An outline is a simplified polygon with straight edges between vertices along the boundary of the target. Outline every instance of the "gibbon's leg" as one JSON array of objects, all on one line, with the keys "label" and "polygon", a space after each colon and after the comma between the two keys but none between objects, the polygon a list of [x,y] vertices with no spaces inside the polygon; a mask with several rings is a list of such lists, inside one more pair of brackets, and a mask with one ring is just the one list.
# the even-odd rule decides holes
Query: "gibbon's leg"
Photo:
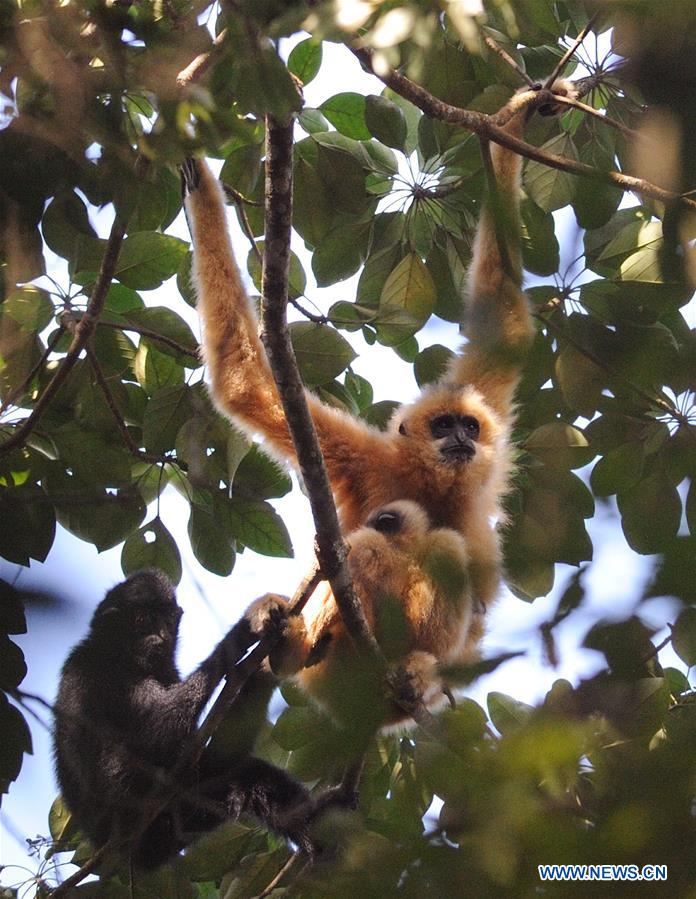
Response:
[{"label": "gibbon's leg", "polygon": [[[508,422],[512,417],[514,392],[519,381],[521,363],[535,333],[527,299],[521,288],[522,270],[519,240],[519,200],[522,157],[498,144],[490,144],[490,156],[495,184],[490,186],[495,195],[484,206],[474,244],[463,330],[468,342],[459,356],[453,359],[444,381],[462,385],[471,384],[481,391],[492,407]],[[511,135],[522,138],[529,113],[526,89],[511,98],[505,109],[515,112],[504,127]],[[565,96],[573,93],[572,85],[559,79],[551,90]],[[546,107],[542,114],[556,114],[557,109]]]},{"label": "gibbon's leg", "polygon": [[[258,335],[258,323],[244,288],[234,258],[226,224],[224,195],[220,184],[203,161],[188,159],[181,168],[186,209],[194,246],[193,275],[203,327],[204,356],[210,371],[212,394],[219,408],[254,432],[260,432],[266,437],[275,453],[294,461],[294,451],[281,402],[270,369],[265,350]],[[379,432],[350,415],[326,406],[310,394],[305,393],[334,488],[344,480],[349,489],[359,489],[365,456],[371,455],[375,465],[387,463]]]}]

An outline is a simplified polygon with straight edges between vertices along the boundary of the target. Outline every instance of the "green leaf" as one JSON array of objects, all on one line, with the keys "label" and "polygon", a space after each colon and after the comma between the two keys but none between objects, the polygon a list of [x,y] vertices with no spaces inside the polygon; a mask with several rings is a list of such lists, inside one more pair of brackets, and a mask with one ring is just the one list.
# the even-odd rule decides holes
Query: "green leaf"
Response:
[{"label": "green leaf", "polygon": [[25,286],[12,292],[2,304],[2,312],[10,317],[20,326],[21,330],[26,332],[41,331],[50,323],[54,315],[54,308],[50,296],[47,291],[33,286]]},{"label": "green leaf", "polygon": [[414,363],[414,374],[419,387],[436,382],[446,371],[449,361],[454,357],[451,350],[439,344],[436,344],[426,348],[418,354]]},{"label": "green leaf", "polygon": [[195,557],[205,569],[220,576],[228,576],[233,569],[236,559],[235,542],[228,519],[226,498],[224,502],[218,495],[213,494],[213,511],[208,511],[196,505],[191,505],[188,527],[188,534]]},{"label": "green leaf", "polygon": [[325,132],[329,130],[329,123],[319,110],[306,106],[298,116],[297,120],[299,125],[310,135],[320,132]]},{"label": "green leaf", "polygon": [[[140,339],[150,344],[160,352],[173,357],[181,364],[189,368],[195,368],[201,365],[198,353],[198,343],[188,324],[174,311],[164,306],[149,306],[149,307],[124,313],[123,318],[134,326],[145,329],[153,334],[143,334]],[[165,340],[157,340],[158,335]]]},{"label": "green leaf", "polygon": [[143,425],[143,444],[150,453],[162,454],[174,448],[177,434],[184,423],[193,413],[191,393],[189,387],[168,387],[159,390],[151,397],[145,410]]},{"label": "green leaf", "polygon": [[355,225],[340,225],[324,237],[319,243],[312,257],[312,268],[319,288],[350,278],[360,267],[367,251],[367,241],[369,237],[369,225],[359,224]]},{"label": "green leaf", "polygon": [[180,582],[182,573],[182,566],[180,554],[175,541],[159,517],[156,517],[128,537],[123,546],[121,557],[121,566],[125,575],[129,575],[142,569],[152,567],[161,569],[166,573],[175,586]]},{"label": "green leaf", "polygon": [[253,499],[268,499],[281,497],[289,493],[292,488],[292,481],[280,464],[265,454],[258,446],[254,445],[244,457],[237,468],[234,477],[234,495],[243,495]]},{"label": "green leaf", "polygon": [[[79,480],[76,476],[59,478],[53,475],[47,493],[55,501],[56,517],[59,523],[76,536],[94,545],[100,552],[118,545],[138,527],[144,518],[146,508],[140,494],[126,488],[113,493],[97,489]],[[75,499],[71,501],[70,492],[71,487]]]},{"label": "green leaf", "polygon": [[262,159],[263,145],[255,143],[244,143],[233,148],[227,155],[219,176],[220,181],[231,186],[245,197],[251,198],[256,190],[262,170]]},{"label": "green leaf", "polygon": [[[295,299],[303,295],[306,287],[306,276],[298,255],[291,251],[289,273],[288,290],[289,298]],[[251,250],[247,258],[247,268],[257,290],[261,293],[262,281],[262,263],[255,251]],[[265,247],[264,240],[259,240],[256,244],[262,257]]]},{"label": "green leaf", "polygon": [[28,566],[31,559],[44,562],[53,545],[56,533],[56,518],[51,503],[47,501],[43,491],[37,488],[37,496],[28,498],[23,502],[22,490],[9,490],[0,488],[0,517],[2,524],[0,531],[0,555],[10,562]]},{"label": "green leaf", "polygon": [[379,339],[388,346],[400,343],[412,335],[422,327],[433,312],[436,299],[435,286],[431,276],[418,254],[410,253],[399,263],[386,280],[380,296],[379,315]]},{"label": "green leaf", "polygon": [[641,554],[649,554],[661,551],[677,533],[681,517],[682,507],[680,496],[676,488],[667,478],[663,472],[656,472],[641,480],[628,490],[619,494],[617,498],[622,520],[622,528],[628,542],[632,549]]},{"label": "green leaf", "polygon": [[364,95],[353,92],[343,92],[333,96],[323,103],[319,108],[323,115],[338,131],[346,136],[355,140],[369,140],[371,135],[366,124],[365,117],[366,102]]},{"label": "green leaf", "polygon": [[125,285],[134,289],[154,289],[176,273],[188,250],[188,244],[181,239],[156,232],[138,232],[130,235],[124,240],[116,268],[115,276]]},{"label": "green leaf", "polygon": [[690,667],[696,665],[696,607],[688,607],[681,612],[674,625],[672,631],[672,644],[675,651],[685,664]]},{"label": "green leaf", "polygon": [[489,714],[492,722],[501,734],[508,734],[527,724],[533,711],[533,707],[500,692],[492,692],[488,694],[487,702]]},{"label": "green leaf", "polygon": [[317,74],[321,65],[322,57],[322,43],[315,38],[310,37],[298,43],[292,50],[289,55],[287,64],[289,71],[293,74],[305,85],[312,81]]},{"label": "green leaf", "polygon": [[356,354],[346,339],[333,328],[327,325],[309,322],[294,322],[289,325],[290,335],[297,360],[304,382],[310,387],[330,382],[339,374],[356,358]]},{"label": "green leaf", "polygon": [[63,258],[69,260],[74,260],[79,236],[95,238],[96,234],[90,223],[87,208],[84,203],[73,191],[55,197],[49,204],[44,213],[42,221],[42,228],[44,239],[51,250]]},{"label": "green leaf", "polygon": [[555,225],[551,213],[545,213],[533,202],[526,198],[522,201],[520,208],[522,250],[524,268],[538,275],[552,275],[558,271],[560,264],[559,246],[555,233]]},{"label": "green leaf", "polygon": [[546,465],[563,468],[578,468],[588,463],[595,455],[583,433],[575,427],[560,421],[554,421],[536,428],[526,439],[523,445],[525,449],[544,461]]},{"label": "green leaf", "polygon": [[0,694],[0,729],[4,737],[0,743],[0,793],[7,793],[11,782],[16,780],[21,770],[23,755],[32,752],[32,745],[31,734],[24,718],[18,709],[11,705],[4,694]]},{"label": "green leaf", "polygon": [[[525,170],[524,183],[528,193],[537,205],[545,212],[551,212],[564,206],[571,202],[575,192],[575,177],[569,173],[552,168],[542,163],[530,161]],[[574,159],[578,158],[572,139],[567,133],[564,132],[543,144],[542,149],[546,152]]]},{"label": "green leaf", "polygon": [[183,386],[184,380],[184,368],[171,356],[161,352],[153,345],[149,345],[145,341],[141,341],[134,360],[135,377],[150,397],[162,388]]},{"label": "green leaf", "polygon": [[384,96],[368,95],[365,104],[365,121],[370,133],[385,145],[395,148],[403,149],[406,141],[408,128],[404,113],[396,104]]},{"label": "green leaf", "polygon": [[293,551],[290,537],[284,524],[272,507],[268,503],[246,500],[234,496],[228,506],[228,512],[231,529],[236,539],[253,550],[265,555],[277,557],[293,557]]}]

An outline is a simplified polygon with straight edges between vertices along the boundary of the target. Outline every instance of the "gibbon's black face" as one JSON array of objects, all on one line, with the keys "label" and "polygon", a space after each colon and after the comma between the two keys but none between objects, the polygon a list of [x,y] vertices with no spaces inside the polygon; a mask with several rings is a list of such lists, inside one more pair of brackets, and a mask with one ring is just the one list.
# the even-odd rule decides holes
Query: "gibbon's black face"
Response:
[{"label": "gibbon's black face", "polygon": [[441,455],[446,461],[455,463],[470,462],[476,453],[476,443],[480,436],[480,425],[478,419],[470,415],[458,415],[451,413],[442,413],[430,420],[429,425],[431,435],[438,444],[438,449]]},{"label": "gibbon's black face", "polygon": [[160,571],[141,571],[110,591],[95,613],[93,625],[97,630],[106,629],[111,639],[129,648],[141,663],[150,664],[159,660],[170,660],[175,650],[182,610],[177,603],[174,590],[168,579]]}]

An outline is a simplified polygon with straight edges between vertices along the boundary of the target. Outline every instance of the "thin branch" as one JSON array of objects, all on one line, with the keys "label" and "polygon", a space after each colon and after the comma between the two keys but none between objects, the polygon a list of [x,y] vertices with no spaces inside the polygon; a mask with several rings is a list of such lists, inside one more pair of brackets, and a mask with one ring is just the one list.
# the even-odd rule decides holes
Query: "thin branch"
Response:
[{"label": "thin branch", "polygon": [[503,59],[504,62],[530,87],[534,87],[535,82],[499,44],[491,37],[486,35],[483,40],[489,48]]},{"label": "thin branch", "polygon": [[259,208],[263,206],[263,201],[250,199],[226,183],[221,181],[221,185],[226,198],[238,205],[247,205]]},{"label": "thin branch", "polygon": [[267,121],[265,244],[269,252],[265,252],[262,285],[262,336],[296,450],[299,468],[310,500],[317,538],[317,553],[322,570],[330,583],[344,622],[359,651],[381,660],[381,653],[368,625],[361,605],[352,585],[347,566],[347,548],[342,536],[328,477],[289,336],[286,320],[292,210],[292,168],[293,122],[281,123],[268,116]]},{"label": "thin branch", "polygon": [[59,897],[66,896],[72,888],[76,886],[83,881],[85,877],[92,873],[102,859],[112,847],[112,843],[108,842],[102,846],[75,872],[58,886],[50,891],[50,896],[59,899]]},{"label": "thin branch", "polygon": [[213,61],[214,57],[226,38],[227,34],[227,29],[223,29],[215,38],[211,49],[197,56],[192,62],[179,72],[176,78],[176,83],[180,88],[184,88],[191,84],[196,82],[206,73]]},{"label": "thin branch", "polygon": [[[659,187],[643,179],[615,171],[602,171],[577,160],[550,153],[514,136],[501,127],[505,122],[498,114],[492,116],[482,113],[453,106],[434,97],[429,92],[394,70],[385,74],[375,73],[371,66],[371,54],[367,50],[352,48],[353,52],[363,65],[394,91],[417,106],[429,117],[458,125],[482,137],[487,138],[527,158],[532,159],[550,167],[597,181],[614,185],[624,191],[636,192],[665,203],[676,203],[696,210],[696,201]],[[559,99],[544,90],[530,93],[529,105],[536,106],[555,101]]]},{"label": "thin branch", "polygon": [[79,357],[93,334],[104,306],[108,290],[114,275],[125,233],[125,224],[117,215],[112,225],[99,273],[91,294],[86,310],[77,325],[69,348],[52,379],[37,400],[31,413],[6,441],[0,445],[0,456],[4,455],[22,444],[38,424],[42,416],[76,364]]},{"label": "thin branch", "polygon": [[545,89],[550,89],[555,81],[563,70],[567,63],[582,43],[597,19],[597,13],[595,13],[588,21],[575,40],[556,65],[544,84]]},{"label": "thin branch", "polygon": [[564,340],[580,353],[600,368],[632,390],[652,407],[657,408],[666,413],[682,424],[688,424],[687,418],[677,409],[664,399],[650,393],[632,382],[614,370],[602,357],[583,345],[555,323],[552,319],[539,312],[534,312],[533,316],[551,331],[557,339]]},{"label": "thin branch", "polygon": [[286,874],[289,873],[303,854],[301,850],[297,849],[288,859],[283,865],[278,872],[265,888],[253,899],[266,899],[272,892]]},{"label": "thin branch", "polygon": [[630,139],[644,139],[644,135],[637,131],[628,127],[616,119],[604,114],[593,107],[578,100],[559,95],[555,95],[554,103],[578,109],[598,119],[604,123],[618,130]]},{"label": "thin branch", "polygon": [[174,339],[143,326],[133,324],[129,322],[117,323],[106,320],[100,320],[97,326],[115,329],[123,331],[131,331],[149,339],[157,341],[175,350],[183,355],[187,355],[200,361],[200,347],[193,348],[188,347]]},{"label": "thin branch", "polygon": [[122,416],[95,352],[89,343],[86,349],[87,355],[98,385],[113,416],[126,446],[132,454],[143,461],[156,465],[168,463],[172,464],[175,460],[162,456],[154,455],[140,449],[134,440]]}]

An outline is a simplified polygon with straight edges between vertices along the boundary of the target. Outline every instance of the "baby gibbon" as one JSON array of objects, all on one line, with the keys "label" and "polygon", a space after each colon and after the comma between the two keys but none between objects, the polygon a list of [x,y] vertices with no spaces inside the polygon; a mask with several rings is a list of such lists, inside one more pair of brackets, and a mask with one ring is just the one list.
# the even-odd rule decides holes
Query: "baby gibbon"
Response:
[{"label": "baby gibbon", "polygon": [[[410,693],[430,707],[440,705],[444,696],[437,664],[461,662],[465,656],[472,611],[472,602],[468,572],[469,556],[461,535],[452,529],[431,528],[426,511],[412,500],[400,500],[382,507],[370,514],[365,525],[347,536],[349,547],[348,566],[368,622],[388,661],[401,669]],[[403,709],[384,698],[384,690],[374,681],[381,673],[369,669],[347,633],[329,585],[324,581],[313,594],[301,616],[289,617],[283,642],[269,656],[274,672],[282,676],[296,673],[300,687],[342,726],[371,719],[372,730],[409,720]]]},{"label": "baby gibbon", "polygon": [[[365,525],[372,510],[401,498],[420,504],[434,527],[450,528],[462,536],[468,551],[472,592],[478,608],[487,609],[498,595],[501,565],[500,541],[495,522],[502,520],[501,500],[509,488],[513,454],[511,435],[515,409],[513,400],[522,362],[535,333],[527,301],[521,289],[522,271],[517,230],[521,157],[497,144],[490,149],[498,199],[495,217],[490,207],[484,208],[475,240],[463,325],[466,343],[438,382],[425,388],[418,401],[398,407],[385,433],[344,411],[327,406],[310,392],[306,393],[345,534]],[[182,169],[194,249],[194,279],[203,326],[205,357],[210,371],[212,395],[218,407],[249,432],[265,436],[265,447],[280,458],[294,460],[294,449],[267,357],[257,332],[258,325],[235,263],[226,226],[224,193],[205,163],[188,160]],[[531,110],[544,101],[543,113],[551,111],[548,94],[528,90],[514,95],[498,115],[509,134],[521,137]],[[468,639],[473,646],[483,632],[483,617],[477,614]],[[568,95],[569,86],[557,82],[552,90]]]}]

